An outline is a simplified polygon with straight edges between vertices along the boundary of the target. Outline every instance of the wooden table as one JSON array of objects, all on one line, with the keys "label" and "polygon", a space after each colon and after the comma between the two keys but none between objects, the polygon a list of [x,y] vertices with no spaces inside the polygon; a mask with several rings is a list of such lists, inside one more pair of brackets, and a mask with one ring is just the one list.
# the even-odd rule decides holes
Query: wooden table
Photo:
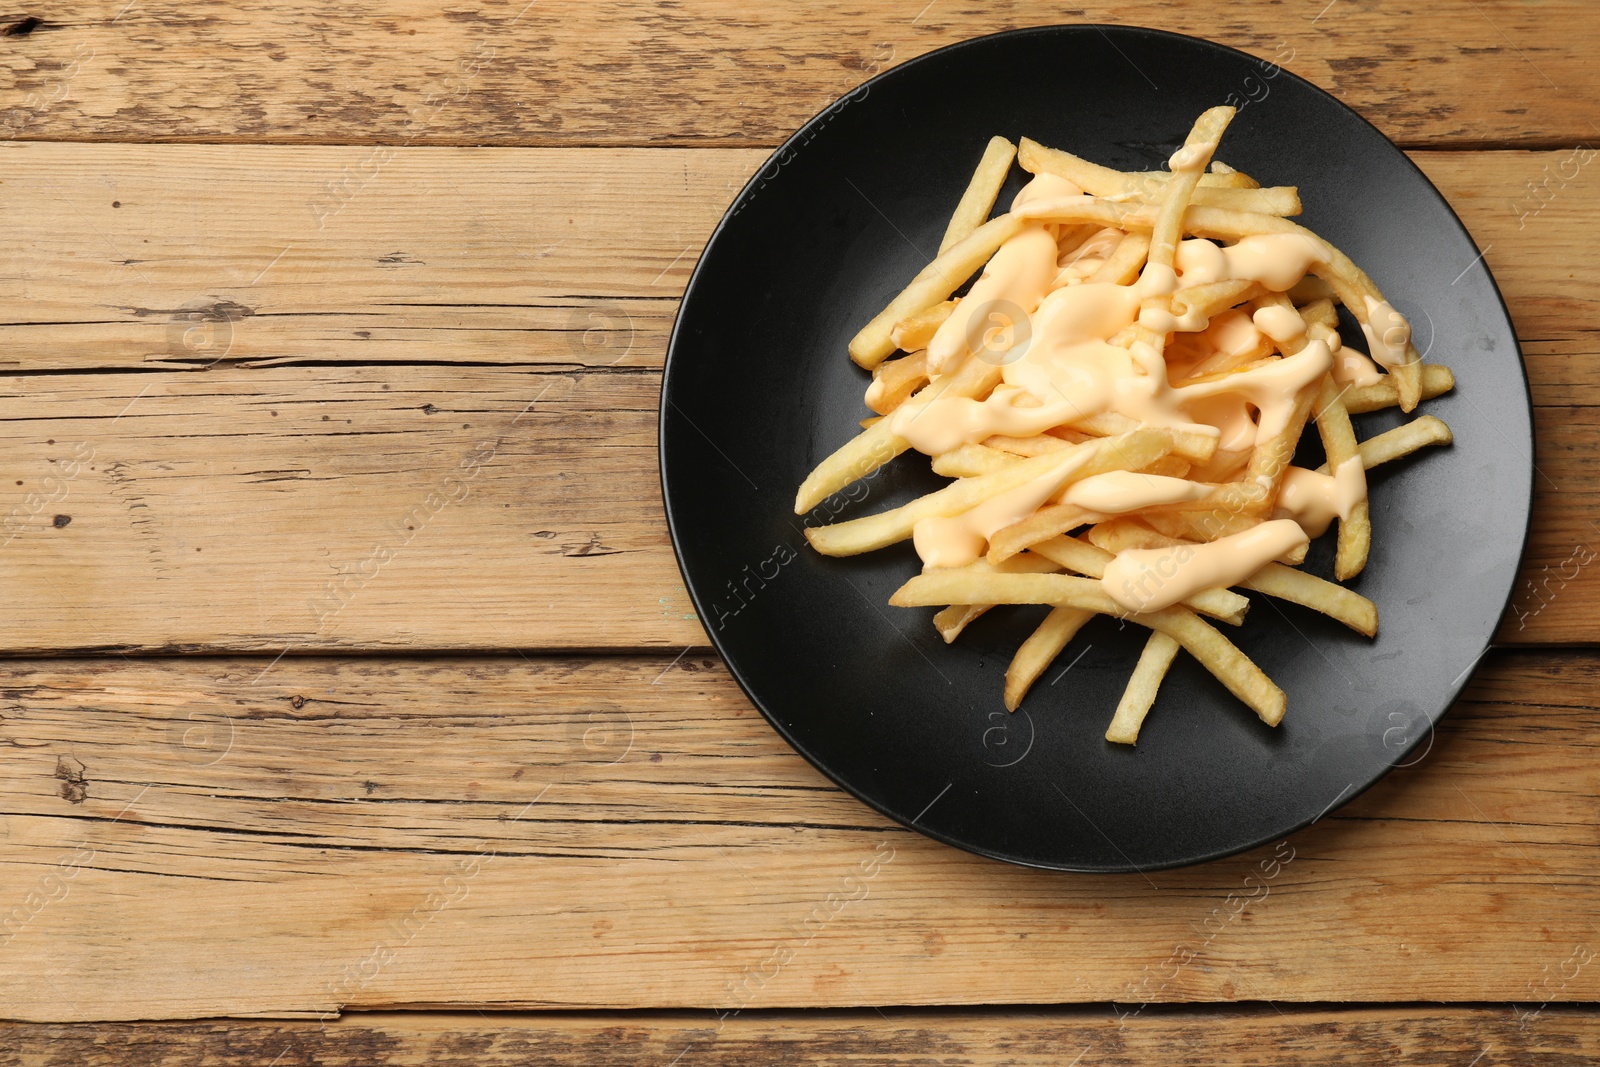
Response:
[{"label": "wooden table", "polygon": [[[734,1],[339,5],[91,0],[9,16],[0,46],[4,106],[0,446],[3,690],[0,694],[0,1016],[0,1063],[1120,1063],[1580,1064],[1600,1056],[1600,657],[1600,467],[1600,396],[1597,12],[1587,0],[1459,0],[1399,7],[1362,0],[1242,0],[1226,7],[1129,0],[1089,7],[826,0],[763,12]],[[1142,24],[1205,35],[1277,61],[1341,96],[1408,150],[1466,220],[1512,307],[1537,405],[1538,497],[1527,564],[1497,650],[1415,763],[1290,841],[1200,867],[1121,878],[1013,869],[944,847],[890,823],[833,787],[775,736],[712,655],[679,581],[658,500],[654,425],[665,337],[695,257],[733,194],[788,131],[873,72],[974,34],[1064,20]],[[840,887],[870,859],[864,896]],[[1269,893],[1240,896],[1270,863]]]}]

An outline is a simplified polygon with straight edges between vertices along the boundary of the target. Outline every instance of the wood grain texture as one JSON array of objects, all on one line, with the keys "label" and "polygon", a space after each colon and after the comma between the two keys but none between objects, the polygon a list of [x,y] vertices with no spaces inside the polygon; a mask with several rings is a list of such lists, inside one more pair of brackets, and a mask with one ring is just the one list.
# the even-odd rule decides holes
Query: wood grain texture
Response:
[{"label": "wood grain texture", "polygon": [[744,1066],[754,1064],[908,1067],[976,1065],[1059,1067],[1075,1056],[1082,1067],[1228,1067],[1250,1065],[1339,1067],[1464,1065],[1478,1057],[1475,1067],[1584,1067],[1600,1055],[1600,1019],[1590,1010],[1550,1007],[1533,1017],[1514,1007],[1400,1007],[1303,1010],[1254,1006],[1245,1008],[1154,1011],[1120,1021],[1112,1011],[864,1011],[811,1014],[760,1012],[728,1017],[674,1013],[621,1013],[516,1015],[375,1013],[321,1023],[269,1020],[87,1025],[14,1024],[0,1028],[0,1066],[31,1067],[72,1063],[90,1067],[162,1067],[180,1064],[354,1067],[380,1063],[404,1067],[507,1067],[531,1063],[591,1067],[645,1063]]},{"label": "wood grain texture", "polygon": [[1200,1001],[1463,1000],[1537,1004],[1600,1000],[1596,818],[1600,813],[1600,665],[1583,653],[1497,654],[1414,764],[1287,842],[1195,868],[1131,876],[1075,876],[1014,868],[964,854],[891,824],[833,787],[782,743],[712,660],[700,657],[414,660],[282,658],[13,662],[1,700],[0,1014],[24,1020],[146,1019],[455,1005],[502,1009],[674,1007],[713,1009],[890,1004],[1123,1003]]},{"label": "wood grain texture", "polygon": [[[0,384],[1,581],[14,598],[0,622],[0,649],[78,649],[681,648],[705,643],[682,589],[661,519],[655,464],[655,405],[669,319],[706,234],[763,154],[744,150],[407,149],[363,172],[364,149],[16,144],[0,148],[15,218],[0,261],[0,351],[17,376]],[[1501,639],[1518,643],[1598,640],[1600,478],[1589,458],[1599,444],[1600,304],[1589,281],[1600,244],[1600,199],[1588,171],[1538,201],[1524,195],[1527,180],[1560,170],[1569,153],[1416,153],[1487,250],[1523,339],[1537,407],[1539,494],[1528,565]],[[95,458],[69,480],[60,471],[83,448]],[[141,374],[53,374],[49,371],[141,370]]]},{"label": "wood grain texture", "polygon": [[[1144,25],[1205,36],[1276,61],[1339,96],[1404,144],[1552,145],[1596,138],[1589,88],[1600,25],[1585,0],[1551,0],[1532,6],[1505,0],[1459,0],[1427,5],[1245,0],[1222,9],[1157,0],[1122,0],[1084,9],[1028,0],[986,5],[939,0],[895,6],[832,0],[764,8],[758,18],[736,0],[695,0],[663,6],[621,2],[525,5],[524,0],[485,0],[444,9],[410,0],[371,10],[308,4],[98,0],[11,18],[0,56],[0,81],[13,137],[68,140],[575,145],[775,145],[829,102],[879,71],[946,44],[1004,29],[1069,21]],[[1146,71],[1156,87],[1174,72]]]},{"label": "wood grain texture", "polygon": [[260,369],[218,368],[205,373],[55,375],[0,379],[0,484],[6,509],[0,571],[11,609],[0,614],[0,648],[246,648],[272,653],[332,649],[687,647],[707,642],[681,585],[662,518],[654,451],[659,375],[489,368],[336,366]]}]

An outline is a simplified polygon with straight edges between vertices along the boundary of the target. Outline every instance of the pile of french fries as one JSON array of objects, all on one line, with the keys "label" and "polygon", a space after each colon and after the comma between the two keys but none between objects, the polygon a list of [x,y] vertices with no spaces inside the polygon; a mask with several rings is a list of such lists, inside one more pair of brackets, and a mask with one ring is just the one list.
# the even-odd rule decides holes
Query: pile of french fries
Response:
[{"label": "pile of french fries", "polygon": [[[1047,604],[1053,609],[1017,651],[1007,670],[1003,700],[1010,711],[1094,615],[1116,616],[1151,630],[1105,735],[1108,741],[1132,745],[1180,648],[1189,652],[1269,726],[1281,722],[1286,695],[1213,624],[1240,626],[1250,605],[1240,588],[1310,607],[1369,637],[1377,631],[1377,611],[1370,599],[1300,569],[1305,546],[1268,563],[1233,588],[1209,588],[1159,610],[1134,612],[1108,594],[1100,579],[1121,553],[1209,543],[1271,521],[1299,439],[1314,424],[1332,470],[1358,456],[1363,470],[1452,439],[1446,424],[1426,415],[1359,443],[1349,416],[1398,405],[1405,413],[1455,384],[1447,367],[1423,364],[1405,330],[1403,355],[1371,384],[1340,382],[1332,371],[1298,391],[1287,427],[1221,465],[1216,437],[1142,422],[1105,410],[1026,437],[994,435],[932,455],[933,471],[955,479],[950,485],[890,511],[806,531],[813,548],[829,556],[858,554],[910,539],[919,522],[962,515],[1050,470],[1063,473],[1061,491],[1024,519],[989,535],[986,554],[966,566],[926,567],[892,595],[893,606],[941,608],[932,620],[947,644],[995,604]],[[1156,271],[1172,272],[1179,241],[1196,237],[1226,244],[1259,234],[1305,234],[1325,250],[1301,280],[1283,292],[1254,281],[1226,280],[1140,299],[1192,326],[1236,308],[1250,315],[1271,307],[1300,316],[1305,330],[1240,358],[1202,361],[1198,368],[1171,359],[1184,334],[1150,327],[1168,320],[1144,315],[1109,343],[1153,347],[1185,381],[1213,380],[1286,358],[1317,338],[1339,350],[1337,303],[1350,311],[1376,350],[1372,308],[1389,308],[1378,288],[1346,255],[1287,218],[1301,210],[1296,188],[1268,188],[1211,157],[1233,111],[1214,107],[1197,121],[1171,171],[1123,173],[1023,139],[1019,150],[1000,136],[990,142],[949,223],[937,257],[850,342],[850,356],[874,375],[863,432],[820,463],[799,488],[795,510],[803,514],[910,448],[889,417],[902,406],[957,396],[982,402],[1001,384],[1003,361],[968,353],[953,366],[934,367],[926,351],[940,325],[961,305],[956,292],[1027,224],[1049,223],[1064,266],[1091,240],[1100,242],[1092,274],[1057,278],[1058,286],[1093,282],[1129,286]],[[1062,501],[1071,483],[1112,470],[1190,479],[1205,488],[1195,500],[1115,514],[1097,514]],[[1014,162],[1030,173],[1063,177],[1085,195],[1021,206],[989,219]],[[1341,582],[1361,572],[1370,549],[1370,517],[1364,494],[1338,517],[1335,575]]]}]

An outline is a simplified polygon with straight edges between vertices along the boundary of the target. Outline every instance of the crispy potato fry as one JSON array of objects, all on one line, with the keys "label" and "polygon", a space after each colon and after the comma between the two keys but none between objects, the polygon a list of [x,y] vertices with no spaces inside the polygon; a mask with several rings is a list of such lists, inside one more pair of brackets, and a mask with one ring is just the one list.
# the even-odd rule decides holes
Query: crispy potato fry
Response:
[{"label": "crispy potato fry", "polygon": [[1369,637],[1375,636],[1378,624],[1377,608],[1371,601],[1344,587],[1299,570],[1275,562],[1269,564],[1240,586],[1311,608]]},{"label": "crispy potato fry", "polygon": [[[1247,174],[1232,167],[1221,160],[1213,158],[1208,174],[1208,178],[1217,180],[1213,183],[1220,187],[1239,188],[1260,188],[1260,183]],[[1209,181],[1205,184],[1214,184]]]},{"label": "crispy potato fry", "polygon": [[1191,462],[1176,455],[1168,455],[1143,468],[1141,473],[1164,477],[1183,478],[1188,476],[1193,466]]},{"label": "crispy potato fry", "polygon": [[[1149,264],[1172,267],[1177,244],[1183,238],[1185,216],[1190,206],[1194,192],[1204,175],[1189,169],[1182,169],[1175,172],[1166,184],[1152,228],[1150,251],[1147,258]],[[1236,111],[1231,105],[1208,108],[1196,121],[1179,152],[1198,153],[1204,169]],[[1152,306],[1151,301],[1159,301],[1161,306],[1167,305],[1166,297],[1148,297],[1145,306]]]},{"label": "crispy potato fry", "polygon": [[898,349],[907,352],[914,352],[926,348],[938,329],[949,316],[959,301],[946,300],[902,319],[891,328],[890,338]]},{"label": "crispy potato fry", "polygon": [[901,358],[883,362],[873,371],[874,385],[868,390],[866,399],[869,407],[881,415],[889,414],[897,408],[928,380],[926,351],[918,351]]},{"label": "crispy potato fry", "polygon": [[1090,543],[1112,555],[1124,550],[1174,546],[1185,542],[1181,539],[1164,534],[1151,527],[1141,519],[1130,517],[1119,517],[1097,525],[1088,530],[1087,536]]},{"label": "crispy potato fry", "polygon": [[1027,518],[997,531],[990,540],[987,559],[993,563],[1001,563],[1018,553],[1040,542],[1066,533],[1083,526],[1099,522],[1109,517],[1071,504],[1056,504],[1043,507]]},{"label": "crispy potato fry", "polygon": [[1331,299],[1325,298],[1316,298],[1297,308],[1301,316],[1308,325],[1318,325],[1337,330],[1338,322],[1337,312]]},{"label": "crispy potato fry", "polygon": [[[1343,398],[1347,411],[1353,415],[1395,406],[1400,402],[1397,384],[1392,375],[1385,375],[1381,381],[1369,386],[1353,386],[1345,394]],[[1423,364],[1421,370],[1421,399],[1430,399],[1454,389],[1454,377],[1449,368],[1438,364]]]},{"label": "crispy potato fry", "polygon": [[837,524],[806,529],[805,534],[812,547],[824,555],[841,556],[871,551],[910,538],[916,523],[924,518],[957,516],[1000,493],[1020,487],[1037,476],[1059,477],[1059,486],[1096,474],[1143,465],[1158,457],[1150,454],[1153,449],[1170,449],[1171,436],[1162,430],[1145,429],[1111,438],[1097,439],[1064,451],[1025,459],[992,473],[959,481],[890,511]]},{"label": "crispy potato fry", "polygon": [[959,448],[932,458],[932,468],[935,473],[945,477],[969,478],[991,473],[1017,462],[1023,458],[986,445],[969,443]]},{"label": "crispy potato fry", "polygon": [[1179,643],[1171,636],[1160,631],[1153,631],[1148,639],[1106,732],[1105,739],[1110,742],[1132,745],[1136,743],[1141,726],[1154,702],[1160,685],[1180,648]]},{"label": "crispy potato fry", "polygon": [[988,611],[994,605],[950,605],[935,614],[932,622],[946,644],[953,643],[967,625]]},{"label": "crispy potato fry", "polygon": [[1074,607],[1119,617],[1171,635],[1267,724],[1276,726],[1281,719],[1287,701],[1283,693],[1255,664],[1220,633],[1185,607],[1173,607],[1150,613],[1128,614],[1091,579],[1054,574],[1034,575],[981,574],[941,570],[909,579],[890,599],[891,606],[936,606],[954,602],[1035,603]]},{"label": "crispy potato fry", "polygon": [[1148,254],[1149,240],[1148,235],[1128,234],[1119,243],[1111,255],[1089,278],[1089,282],[1127,285],[1136,280]]},{"label": "crispy potato fry", "polygon": [[[966,626],[986,612],[993,605],[951,605],[934,615],[934,624],[947,644],[954,642]],[[994,567],[983,560],[976,561],[967,568],[963,568],[985,573],[1056,573],[1062,569],[1060,565],[1044,557],[1029,553],[1023,553],[1008,560],[1003,564]]]},{"label": "crispy potato fry", "polygon": [[926,310],[947,299],[959,286],[980,269],[1003,243],[1020,231],[1026,222],[1015,215],[1005,214],[989,221],[940,255],[918,273],[908,286],[897,295],[883,311],[858,332],[849,345],[850,356],[858,365],[871,370],[896,349],[890,333],[896,323],[912,315]]},{"label": "crispy potato fry", "polygon": [[[1446,424],[1434,416],[1424,415],[1412,421],[1361,442],[1359,448],[1364,467],[1368,469],[1412,453],[1430,445],[1453,443],[1453,434]],[[1328,473],[1325,464],[1320,473]]]},{"label": "crispy potato fry", "polygon": [[1086,622],[1094,617],[1095,612],[1069,607],[1058,607],[1053,609],[1030,636],[1019,647],[1007,669],[1003,697],[1007,710],[1014,712],[1032,685],[1049,666]]},{"label": "crispy potato fry", "polygon": [[[1169,430],[1173,439],[1172,453],[1195,463],[1206,463],[1215,454],[1218,441],[1218,436],[1184,430]],[[1074,425],[1100,437],[1107,437],[1131,432],[1139,427],[1139,422],[1115,412],[1104,412],[1088,419],[1078,421]]]},{"label": "crispy potato fry", "polygon": [[[1330,469],[1335,469],[1348,460],[1359,458],[1359,448],[1349,416],[1342,403],[1340,388],[1330,375],[1324,378],[1315,405],[1315,421],[1323,443]],[[1335,575],[1341,582],[1354,576],[1364,568],[1370,548],[1371,533],[1370,516],[1363,475],[1362,497],[1351,505],[1349,515],[1339,518],[1335,566]]]},{"label": "crispy potato fry", "polygon": [[994,136],[988,143],[977,167],[952,216],[938,250],[943,253],[971,234],[987,219],[1004,184],[1016,155],[1016,147],[1004,137]]},{"label": "crispy potato fry", "polygon": [[[816,507],[833,494],[859,480],[868,476],[910,447],[908,442],[890,432],[888,419],[879,419],[826,458],[805,480],[798,491],[794,510],[796,514],[804,514]],[[936,383],[931,388],[939,388],[944,383]]]},{"label": "crispy potato fry", "polygon": [[[1022,138],[1019,159],[1022,167],[1032,173],[1050,173],[1067,179],[1089,194],[1102,197],[1131,197],[1147,202],[1158,202],[1166,195],[1164,187],[1171,179],[1170,172],[1122,172],[1091,163],[1067,152],[1045,147],[1027,138]],[[1258,188],[1247,185],[1235,178],[1213,173],[1202,176],[1193,198],[1195,204],[1276,215],[1298,215],[1302,205],[1295,187]]]},{"label": "crispy potato fry", "polygon": [[987,438],[981,443],[993,448],[1019,456],[1033,456],[1061,450],[1068,447],[1073,443],[1047,434],[1041,434],[1036,436],[1023,438],[998,435]]}]

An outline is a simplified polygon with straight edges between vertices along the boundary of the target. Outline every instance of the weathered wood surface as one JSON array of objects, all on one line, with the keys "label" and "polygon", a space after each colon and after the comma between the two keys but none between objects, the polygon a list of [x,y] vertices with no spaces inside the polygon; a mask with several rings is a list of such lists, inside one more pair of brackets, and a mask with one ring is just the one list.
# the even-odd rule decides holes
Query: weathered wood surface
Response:
[{"label": "weathered wood surface", "polygon": [[824,781],[759,718],[715,661],[701,656],[430,659],[103,658],[12,662],[1,698],[0,1016],[34,1020],[134,1019],[463,1005],[491,1008],[692,1008],[976,1004],[1220,1001],[1505,1001],[1528,1005],[1599,1000],[1599,816],[1600,668],[1587,652],[1498,653],[1415,763],[1287,842],[1195,868],[1130,876],[1075,876],[1014,868],[962,853],[891,824]]},{"label": "weathered wood surface", "polygon": [[[9,257],[0,258],[0,349],[16,374],[0,386],[0,507],[7,515],[0,578],[13,599],[0,621],[0,647],[27,652],[100,648],[257,650],[544,648],[682,648],[706,642],[683,592],[663,527],[655,470],[657,379],[676,298],[714,221],[764,154],[740,150],[401,150],[342,198],[327,199],[325,183],[360,165],[365,149],[15,144],[0,149],[13,210]],[[1539,496],[1528,565],[1502,639],[1514,642],[1596,641],[1600,583],[1594,566],[1600,491],[1595,470],[1599,302],[1589,281],[1600,241],[1600,202],[1584,174],[1544,202],[1520,199],[1525,181],[1556,170],[1570,153],[1416,153],[1486,249],[1523,338],[1538,411]]]},{"label": "weathered wood surface", "polygon": [[1475,1067],[1588,1067],[1600,1053],[1600,1018],[1588,1009],[1520,1007],[1403,1007],[1319,1009],[1251,1005],[1247,1007],[1153,1011],[1121,1020],[1112,1011],[856,1011],[815,1014],[760,1012],[721,1018],[706,1013],[370,1014],[324,1022],[267,1020],[85,1025],[16,1024],[0,1027],[0,1063],[8,1067],[48,1067],[67,1062],[92,1067],[154,1067],[201,1063],[218,1067],[364,1067],[376,1063],[425,1067],[518,1067],[530,1063],[587,1067],[645,1063],[745,1067],[756,1064],[922,1067],[927,1064],[1103,1067],[1269,1065],[1273,1067],[1420,1067],[1475,1063]]},{"label": "weathered wood surface", "polygon": [[[68,8],[14,9],[0,42],[0,81],[6,132],[20,138],[75,140],[567,145],[772,145],[870,75],[943,45],[1004,29],[1067,21],[1151,26],[1207,37],[1282,64],[1342,98],[1403,144],[1551,146],[1595,138],[1592,59],[1600,29],[1586,0],[1462,0],[1401,6],[1319,0],[1243,0],[1223,8],[1156,0],[1120,0],[1086,9],[1031,0],[988,6],[936,0],[889,6],[837,0],[751,9],[736,0],[693,0],[664,6],[614,1],[588,4],[489,0],[443,7],[407,0],[373,9],[297,3],[240,5],[210,0],[95,0]],[[1153,85],[1178,73],[1146,71]]]}]

